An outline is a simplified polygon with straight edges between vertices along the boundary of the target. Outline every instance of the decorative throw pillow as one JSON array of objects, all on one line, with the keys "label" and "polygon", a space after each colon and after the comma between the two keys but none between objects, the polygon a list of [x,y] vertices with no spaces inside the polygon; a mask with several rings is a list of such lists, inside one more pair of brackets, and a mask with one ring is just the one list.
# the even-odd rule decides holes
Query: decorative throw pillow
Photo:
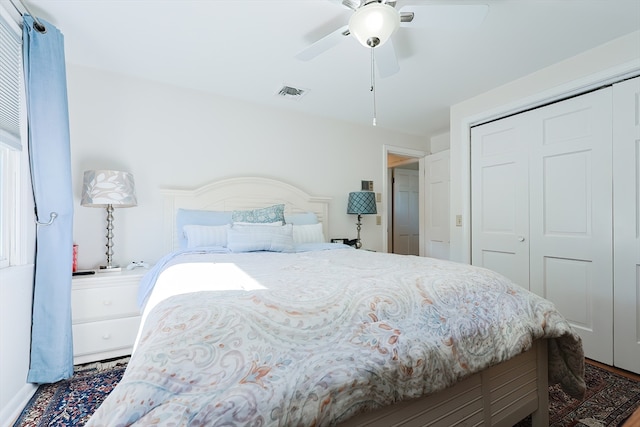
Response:
[{"label": "decorative throw pillow", "polygon": [[232,213],[232,218],[233,222],[263,223],[270,223],[279,221],[284,225],[284,204],[278,204],[269,207],[250,210],[234,210]]},{"label": "decorative throw pillow", "polygon": [[227,239],[227,248],[233,252],[273,251],[274,252],[288,252],[293,251],[292,225],[288,224],[280,227],[268,226],[234,226],[228,230]]},{"label": "decorative throw pillow", "polygon": [[227,232],[231,227],[230,223],[225,225],[217,226],[189,225],[184,225],[184,231],[187,241],[187,248],[191,248],[209,246],[227,246]]},{"label": "decorative throw pillow", "polygon": [[180,248],[186,248],[188,244],[187,237],[184,227],[187,225],[219,226],[232,223],[232,212],[228,211],[215,211],[188,209],[178,208],[176,216],[176,223],[178,239]]},{"label": "decorative throw pillow", "polygon": [[255,226],[253,227],[270,226],[280,227],[283,225],[281,221],[278,221],[274,222],[263,223],[251,222],[233,222],[233,226],[237,228],[237,227],[241,227],[245,226],[250,227]]},{"label": "decorative throw pillow", "polygon": [[293,240],[295,244],[312,243],[321,243],[325,242],[322,225],[320,222],[316,224],[306,225],[293,225]]}]

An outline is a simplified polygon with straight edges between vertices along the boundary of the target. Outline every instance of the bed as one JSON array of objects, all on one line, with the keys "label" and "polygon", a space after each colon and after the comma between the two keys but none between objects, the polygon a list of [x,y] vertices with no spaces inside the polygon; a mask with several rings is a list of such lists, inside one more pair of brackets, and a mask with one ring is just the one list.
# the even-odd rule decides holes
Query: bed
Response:
[{"label": "bed", "polygon": [[273,179],[242,177],[215,182],[193,190],[164,190],[165,232],[168,253],[146,275],[140,287],[139,301],[144,310],[136,345],[122,380],[91,418],[87,426],[154,425],[291,426],[369,426],[484,425],[511,426],[531,413],[533,426],[548,426],[548,381],[559,384],[575,397],[584,393],[584,359],[580,338],[552,304],[489,270],[435,259],[370,252],[328,242],[329,233],[329,198],[311,196],[292,185]]}]

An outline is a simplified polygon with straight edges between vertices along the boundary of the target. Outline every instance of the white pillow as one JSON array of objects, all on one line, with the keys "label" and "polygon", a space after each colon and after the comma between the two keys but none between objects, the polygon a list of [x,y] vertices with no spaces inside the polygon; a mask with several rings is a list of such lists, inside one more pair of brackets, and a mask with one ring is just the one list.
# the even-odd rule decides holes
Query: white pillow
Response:
[{"label": "white pillow", "polygon": [[325,241],[321,222],[316,224],[306,225],[293,225],[293,241],[295,244],[312,243],[324,243]]},{"label": "white pillow", "polygon": [[187,242],[187,248],[191,248],[207,246],[227,246],[227,232],[231,227],[230,223],[219,226],[187,225],[183,227]]},{"label": "white pillow", "polygon": [[235,225],[227,232],[227,247],[233,252],[246,252],[261,251],[284,252],[291,252],[293,249],[292,225],[290,224],[277,227],[267,225],[259,226],[253,225],[249,226]]}]

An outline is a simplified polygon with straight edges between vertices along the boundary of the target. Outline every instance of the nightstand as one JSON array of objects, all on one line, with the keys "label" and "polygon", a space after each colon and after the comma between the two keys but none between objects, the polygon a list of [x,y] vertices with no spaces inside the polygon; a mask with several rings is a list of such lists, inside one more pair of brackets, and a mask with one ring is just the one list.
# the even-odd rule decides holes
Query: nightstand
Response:
[{"label": "nightstand", "polygon": [[74,364],[80,364],[122,356],[130,354],[136,338],[141,318],[141,314],[136,302],[139,282],[148,269],[139,269],[125,270],[118,272],[97,273],[93,275],[77,276],[73,277],[71,299]]}]

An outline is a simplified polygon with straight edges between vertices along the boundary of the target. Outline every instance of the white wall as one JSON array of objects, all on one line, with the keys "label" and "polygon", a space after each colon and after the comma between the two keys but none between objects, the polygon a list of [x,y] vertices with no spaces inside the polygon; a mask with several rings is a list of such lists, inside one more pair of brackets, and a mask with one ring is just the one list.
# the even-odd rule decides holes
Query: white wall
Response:
[{"label": "white wall", "polygon": [[440,134],[432,136],[430,139],[430,153],[433,154],[450,149],[450,136],[451,138],[450,132],[445,132]]},{"label": "white wall", "polygon": [[[507,84],[453,106],[450,111],[451,155],[451,200],[450,204],[451,260],[470,263],[470,186],[469,175],[470,153],[469,146],[471,125],[520,111],[593,88],[604,82],[608,82],[640,71],[640,32],[635,32]],[[463,227],[455,227],[455,217],[458,213],[463,216]]]},{"label": "white wall", "polygon": [[[373,180],[378,192],[382,187],[383,160],[381,155],[383,143],[425,151],[429,139],[385,131],[371,126],[358,126],[259,106],[198,92],[78,66],[67,67],[74,192],[76,201],[74,238],[79,247],[79,268],[94,268],[105,261],[106,214],[104,209],[86,208],[79,205],[83,170],[96,168],[121,169],[134,173],[138,197],[138,207],[115,210],[114,217],[114,261],[124,265],[134,260],[154,262],[165,253],[161,234],[163,217],[159,189],[163,187],[191,188],[221,178],[248,175],[276,178],[298,186],[310,194],[333,197],[330,208],[331,236],[355,236],[355,218],[345,214],[348,191],[360,190],[360,180]],[[363,219],[362,235],[372,249],[381,249],[383,228],[375,224],[375,217]]]}]

